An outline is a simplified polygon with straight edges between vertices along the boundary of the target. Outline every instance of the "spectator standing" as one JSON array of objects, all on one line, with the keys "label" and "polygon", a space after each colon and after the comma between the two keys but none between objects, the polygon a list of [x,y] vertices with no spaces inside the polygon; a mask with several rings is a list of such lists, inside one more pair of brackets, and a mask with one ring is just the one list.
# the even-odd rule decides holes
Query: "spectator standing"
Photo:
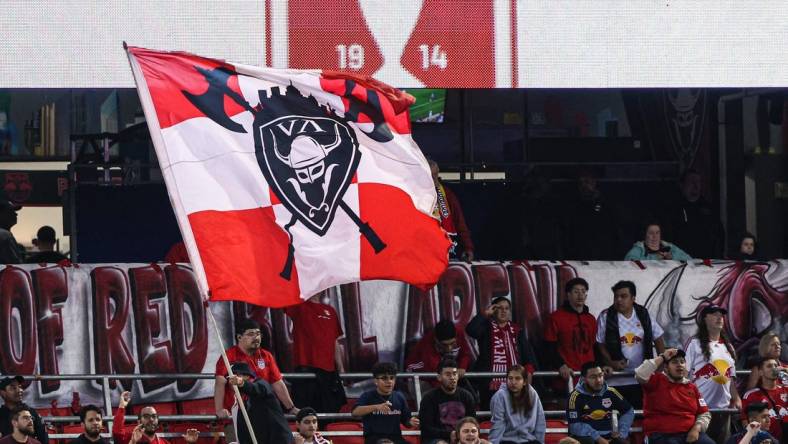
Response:
[{"label": "spectator standing", "polygon": [[6,199],[0,199],[0,264],[17,264],[21,263],[25,253],[24,248],[19,245],[10,230],[18,221],[17,211],[22,207]]},{"label": "spectator standing", "polygon": [[448,233],[452,241],[452,245],[450,251],[450,259],[462,259],[470,262],[474,260],[474,247],[471,236],[471,233],[465,221],[464,216],[459,200],[453,192],[443,184],[439,177],[439,168],[436,162],[430,159],[428,160],[437,195],[437,203],[435,211],[435,215],[439,218],[442,228]]},{"label": "spectator standing", "polygon": [[421,443],[426,444],[448,444],[451,434],[458,421],[467,416],[475,416],[475,400],[473,394],[458,386],[459,377],[458,370],[458,365],[455,361],[447,359],[440,363],[437,370],[439,387],[427,392],[422,399],[419,408],[419,417],[421,433]]},{"label": "spectator standing", "polygon": [[[587,362],[582,367],[581,378],[574,391],[570,394],[567,412],[569,427],[569,433],[582,444],[622,444],[627,443],[630,429],[634,419],[634,410],[628,401],[614,388],[609,388],[604,379],[604,372],[600,364],[593,362]],[[618,415],[618,427],[615,431],[611,422],[615,410]]]},{"label": "spectator standing", "polygon": [[[228,382],[238,387],[240,392],[245,395],[245,405],[257,444],[286,444],[294,442],[294,437],[285,418],[280,403],[272,386],[264,379],[257,379],[255,370],[254,372],[247,362],[236,362],[231,364],[234,376],[228,377]],[[238,443],[251,443],[250,431],[244,419],[239,416],[236,425]]]},{"label": "spectator standing", "polygon": [[294,444],[332,444],[331,441],[323,437],[318,430],[318,421],[317,412],[312,407],[305,407],[300,409],[298,414],[296,416],[296,423],[297,429],[294,433]]},{"label": "spectator standing", "polygon": [[[406,371],[413,372],[437,372],[439,363],[445,359],[451,359],[457,362],[459,377],[462,379],[471,362],[471,353],[469,344],[463,332],[457,330],[453,322],[444,319],[440,321],[415,344],[409,353],[405,361]],[[441,386],[438,380],[428,382],[433,388]]]},{"label": "spectator standing", "polygon": [[[698,320],[698,330],[696,336],[690,339],[686,348],[686,362],[691,379],[698,388],[710,409],[723,409],[731,407],[741,410],[741,401],[734,383],[736,355],[733,347],[730,343],[724,330],[726,309],[713,304],[705,306],[701,311]],[[730,413],[712,413],[711,420],[707,433],[716,442],[725,442],[730,435]]]},{"label": "spectator standing", "polygon": [[388,439],[397,444],[408,444],[402,437],[400,424],[412,428],[419,428],[419,419],[412,416],[405,397],[401,392],[394,390],[397,372],[396,364],[392,363],[382,362],[374,365],[372,371],[375,386],[374,390],[364,392],[358,400],[351,413],[354,416],[362,418],[365,444],[376,444],[381,440]]},{"label": "spectator standing", "polygon": [[769,433],[771,423],[769,406],[766,403],[751,403],[745,407],[745,412],[747,421],[746,430],[731,436],[725,444],[776,444],[782,442]]},{"label": "spectator standing", "polygon": [[19,404],[14,409],[10,411],[10,418],[12,429],[8,434],[4,434],[0,440],[0,444],[40,444],[40,442],[34,438],[35,433],[34,420],[30,408],[23,404]]},{"label": "spectator standing", "polygon": [[[758,387],[761,375],[759,368],[762,358],[769,358],[774,359],[779,363],[780,369],[788,374],[788,365],[781,360],[782,344],[779,335],[770,332],[762,336],[759,342],[758,351],[758,356],[755,361],[751,366],[751,372],[748,378],[746,388],[747,390]],[[788,385],[787,377],[780,381],[784,385]]]},{"label": "spectator standing", "polygon": [[680,189],[680,194],[673,204],[667,206],[665,219],[667,223],[666,230],[677,244],[682,246],[689,255],[699,258],[710,259],[723,257],[724,231],[722,224],[709,203],[702,197],[702,177],[699,172],[693,169],[688,169],[681,176],[679,181]]},{"label": "spectator standing", "polygon": [[[614,371],[622,371],[633,372],[644,360],[654,357],[654,347],[660,354],[665,350],[661,325],[655,322],[645,307],[636,303],[636,285],[630,281],[619,281],[612,288],[614,298],[612,306],[600,313],[597,322],[596,342],[607,373]],[[610,376],[607,383],[613,386],[638,410],[642,407],[642,391],[636,380],[631,376]]]},{"label": "spectator standing", "polygon": [[[707,436],[705,432],[711,418],[708,407],[699,390],[688,378],[684,351],[671,348],[653,359],[646,359],[636,370],[636,377],[643,386],[644,393],[643,412],[644,419],[643,424],[644,432],[647,436],[649,444],[679,444],[684,443],[715,444],[713,440]],[[658,367],[665,365],[665,372],[657,372]]]},{"label": "spectator standing", "polygon": [[83,428],[83,433],[77,438],[69,442],[69,444],[89,444],[94,443],[105,444],[109,444],[109,441],[101,437],[101,433],[103,426],[102,412],[96,405],[86,405],[79,411],[80,422]]},{"label": "spectator standing", "polygon": [[619,218],[614,207],[605,200],[597,185],[597,175],[590,170],[584,170],[578,176],[576,196],[564,207],[563,224],[563,232],[565,243],[564,254],[566,259],[581,260],[615,260],[620,258],[621,247],[619,224]]},{"label": "spectator standing", "polygon": [[[125,428],[125,409],[131,399],[131,392],[125,391],[120,395],[119,404],[113,419],[112,435],[115,443],[121,443],[138,444],[142,443],[159,444],[169,444],[169,441],[157,435],[159,427],[159,423],[157,411],[154,407],[150,406],[143,407],[140,411],[138,418],[138,423],[136,427],[130,431]],[[189,429],[182,436],[186,443],[196,443],[200,433],[195,429]]]},{"label": "spectator standing", "polygon": [[546,348],[553,359],[553,369],[559,371],[564,380],[570,380],[573,371],[579,371],[584,363],[595,360],[594,346],[597,326],[595,317],[589,313],[589,309],[585,304],[589,287],[586,280],[578,277],[568,281],[565,286],[565,299],[561,307],[551,314],[545,326],[544,339]]},{"label": "spectator standing", "polygon": [[[255,379],[264,379],[269,383],[277,397],[282,403],[287,413],[296,414],[298,410],[292,400],[273,355],[261,347],[262,335],[260,326],[256,321],[249,319],[244,319],[236,325],[236,338],[237,344],[226,351],[227,357],[230,362],[246,362],[255,373]],[[233,391],[227,380],[228,373],[221,355],[216,362],[216,374],[214,388],[214,401],[217,417],[222,418],[233,418],[236,428],[238,423],[236,402]],[[224,433],[232,433],[235,431],[226,429]]]},{"label": "spectator standing", "polygon": [[293,321],[293,363],[297,373],[316,373],[316,379],[295,379],[292,383],[293,397],[296,405],[309,405],[321,412],[337,412],[347,401],[343,385],[338,373],[344,372],[343,356],[338,340],[343,333],[337,312],[333,307],[320,301],[321,293],[313,296],[306,302],[286,308],[285,312]]},{"label": "spectator standing", "polygon": [[[23,385],[24,381],[22,376],[17,375],[12,377],[5,377],[0,380],[0,398],[2,398],[4,404],[0,408],[0,436],[5,436],[11,434],[13,430],[12,423],[12,410],[24,403],[22,401],[24,393]],[[32,417],[34,432],[32,436],[42,444],[48,444],[49,440],[47,430],[37,411],[31,407],[27,406],[27,411]]]},{"label": "spectator standing", "polygon": [[771,358],[763,358],[758,366],[761,377],[759,386],[746,392],[742,400],[742,420],[748,420],[748,406],[757,403],[765,403],[770,417],[770,426],[766,427],[770,434],[782,441],[784,438],[788,438],[788,387],[780,383],[779,375],[780,369],[778,360]]},{"label": "spectator standing", "polygon": [[666,241],[662,240],[662,232],[660,224],[653,222],[646,225],[645,240],[636,242],[626,255],[624,260],[670,260],[687,261],[692,259],[691,256],[676,245]]},{"label": "spectator standing", "polygon": [[481,429],[478,421],[473,417],[465,417],[459,421],[455,427],[455,429],[452,433],[452,437],[451,444],[490,444],[490,442],[480,438]]},{"label": "spectator standing", "polygon": [[491,400],[491,417],[492,425],[489,435],[490,441],[494,444],[500,444],[515,443],[520,444],[543,443],[545,438],[546,421],[542,405],[538,394],[528,382],[526,369],[520,365],[515,365],[508,369],[506,383],[502,384]]},{"label": "spectator standing", "polygon": [[33,241],[33,245],[37,247],[38,252],[31,255],[27,258],[26,263],[51,263],[56,264],[63,260],[67,260],[67,257],[55,249],[57,242],[55,230],[49,226],[42,226],[37,232],[36,237]]},{"label": "spectator standing", "polygon": [[[527,369],[529,386],[531,382],[531,376],[535,369],[535,358],[522,328],[511,320],[511,302],[505,297],[501,296],[493,299],[491,304],[484,311],[477,314],[466,326],[466,333],[477,341],[479,355],[472,369],[478,372],[504,372],[513,365],[522,365]],[[476,379],[482,409],[486,409],[492,394],[497,390],[504,381],[503,377],[491,380],[481,379]]]}]

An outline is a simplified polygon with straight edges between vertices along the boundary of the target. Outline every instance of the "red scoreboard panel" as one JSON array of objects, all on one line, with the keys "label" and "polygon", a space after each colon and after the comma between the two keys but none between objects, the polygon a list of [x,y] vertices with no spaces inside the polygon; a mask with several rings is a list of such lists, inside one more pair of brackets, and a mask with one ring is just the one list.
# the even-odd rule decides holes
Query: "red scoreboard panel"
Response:
[{"label": "red scoreboard panel", "polygon": [[[282,52],[286,51],[286,66],[291,68],[344,70],[370,75],[398,87],[511,87],[512,61],[508,56],[502,63],[496,64],[496,51],[501,51],[507,56],[513,53],[510,17],[514,16],[510,9],[501,11],[501,1],[489,0],[290,0],[285,11],[281,1],[269,0],[267,9],[273,17],[286,22],[286,30],[280,26],[272,32],[287,32],[287,39],[268,33],[269,65],[282,68]],[[503,1],[508,8],[514,8],[515,1]],[[496,21],[501,25],[496,40]]]}]

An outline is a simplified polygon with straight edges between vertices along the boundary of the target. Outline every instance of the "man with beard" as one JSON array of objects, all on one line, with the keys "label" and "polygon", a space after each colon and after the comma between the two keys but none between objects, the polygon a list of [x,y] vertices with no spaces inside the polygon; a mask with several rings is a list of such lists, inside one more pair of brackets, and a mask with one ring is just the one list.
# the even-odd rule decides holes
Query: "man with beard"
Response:
[{"label": "man with beard", "polygon": [[[523,365],[528,373],[527,379],[530,384],[535,367],[535,359],[532,349],[525,336],[525,330],[511,320],[511,301],[502,295],[493,299],[491,305],[476,315],[467,325],[465,330],[469,337],[476,339],[479,351],[479,356],[473,367],[474,372],[506,372],[508,368],[514,365]],[[492,395],[504,383],[504,378],[490,379],[476,379],[481,409],[487,409]]]},{"label": "man with beard", "polygon": [[[113,421],[112,433],[115,443],[119,443],[138,444],[142,443],[159,444],[170,444],[167,440],[158,436],[156,433],[159,427],[159,422],[158,415],[155,408],[151,406],[144,407],[140,412],[138,419],[138,425],[130,432],[124,427],[125,419],[125,409],[131,398],[130,392],[126,391],[121,394],[118,407],[115,414]],[[186,443],[196,443],[199,437],[199,432],[195,429],[189,429],[182,436]]]},{"label": "man with beard", "polygon": [[107,444],[110,442],[100,436],[103,425],[102,413],[100,409],[94,405],[86,405],[80,411],[80,421],[85,431],[77,438],[69,442],[69,444],[85,444],[94,443]]},{"label": "man with beard", "polygon": [[[21,404],[24,392],[23,385],[24,379],[19,375],[11,377],[6,377],[0,380],[0,397],[3,399],[4,405],[0,407],[0,436],[8,435],[12,433],[11,411]],[[27,408],[33,419],[34,437],[43,444],[48,444],[49,440],[46,428],[38,413],[32,408]]]},{"label": "man with beard", "polygon": [[[567,412],[570,434],[582,444],[607,444],[612,443],[619,444],[628,443],[629,431],[634,419],[634,411],[632,407],[615,388],[609,388],[604,379],[604,372],[601,365],[595,362],[588,362],[582,365],[581,373],[582,379],[570,395]],[[620,415],[618,422],[618,429],[614,430],[612,426],[612,416],[615,409]]]},{"label": "man with beard", "polygon": [[[263,379],[270,384],[276,396],[283,405],[287,414],[297,414],[298,410],[291,398],[275,359],[271,353],[261,347],[262,335],[260,326],[256,321],[249,319],[244,319],[236,325],[236,338],[237,344],[226,351],[229,362],[246,362],[255,374],[255,379]],[[224,364],[223,358],[219,356],[216,365],[214,390],[214,401],[217,417],[222,418],[236,418],[237,413],[237,407],[235,403],[234,392],[227,380],[228,372]],[[229,427],[224,429],[226,434],[234,433],[234,429]],[[234,441],[235,436],[228,437],[228,442]],[[233,420],[237,428],[238,419]]]},{"label": "man with beard", "polygon": [[458,421],[467,416],[475,416],[475,400],[472,394],[458,385],[459,376],[458,371],[458,365],[454,360],[446,359],[438,365],[438,379],[440,386],[426,393],[422,399],[419,409],[419,415],[421,434],[421,441],[426,444],[448,444],[452,432]]},{"label": "man with beard", "polygon": [[34,420],[30,408],[23,404],[19,404],[12,410],[10,415],[12,427],[12,432],[0,440],[0,444],[42,444],[34,438]]},{"label": "man with beard", "polygon": [[[684,351],[672,348],[665,351],[656,358],[646,360],[635,370],[636,378],[643,388],[644,393],[643,406],[643,428],[650,444],[675,444],[684,443],[715,444],[705,433],[712,416],[698,388],[687,377],[688,373]],[[657,372],[658,367],[665,365],[665,372]]]}]

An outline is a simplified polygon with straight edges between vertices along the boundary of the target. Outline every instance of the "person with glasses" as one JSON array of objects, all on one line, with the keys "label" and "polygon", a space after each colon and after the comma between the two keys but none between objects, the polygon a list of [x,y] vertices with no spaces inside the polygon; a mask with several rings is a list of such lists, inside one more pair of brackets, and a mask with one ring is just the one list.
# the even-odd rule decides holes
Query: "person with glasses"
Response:
[{"label": "person with glasses", "polygon": [[[257,322],[251,319],[245,319],[236,324],[236,345],[226,350],[227,357],[230,362],[246,362],[255,373],[255,379],[263,379],[269,383],[276,396],[283,405],[286,413],[297,414],[298,410],[295,405],[285,384],[275,359],[270,352],[261,347],[262,341],[261,327]],[[238,422],[237,418],[238,408],[235,401],[234,392],[227,380],[228,372],[224,364],[223,358],[219,356],[216,365],[214,391],[214,403],[217,416],[221,419],[232,418],[236,428]],[[224,429],[230,443],[235,439],[235,428],[229,426]]]},{"label": "person with glasses", "polygon": [[[153,444],[170,444],[167,440],[158,436],[157,433],[159,426],[159,418],[155,408],[151,406],[147,406],[141,409],[138,418],[138,424],[132,429],[128,429],[124,426],[125,422],[125,410],[131,399],[131,393],[125,390],[120,396],[119,403],[113,419],[112,435],[115,443],[128,444],[148,443]],[[195,429],[188,429],[182,437],[186,443],[196,443],[200,433]]]},{"label": "person with glasses", "polygon": [[30,408],[23,404],[18,404],[11,412],[11,416],[12,432],[0,439],[0,444],[42,444],[34,438],[35,433],[34,424],[34,419]]},{"label": "person with glasses", "polygon": [[[622,444],[627,443],[630,429],[634,419],[634,411],[630,403],[614,388],[607,385],[602,365],[596,362],[588,362],[582,365],[581,374],[582,378],[570,396],[567,411],[567,416],[570,434],[582,444]],[[613,415],[618,414],[618,426],[614,427]]]},{"label": "person with glasses", "polygon": [[[17,375],[15,376],[8,376],[0,379],[0,397],[3,401],[3,405],[0,408],[0,436],[10,435],[13,430],[11,418],[11,413],[17,406],[21,405],[24,394],[24,377]],[[33,417],[34,438],[43,444],[48,444],[49,441],[46,427],[40,416],[35,409],[28,407],[29,412]]]},{"label": "person with glasses", "polygon": [[366,391],[361,395],[352,411],[352,416],[361,417],[364,430],[364,444],[375,444],[383,439],[389,439],[397,444],[407,444],[402,435],[400,424],[413,428],[419,427],[419,419],[412,416],[405,397],[401,392],[394,390],[397,372],[397,364],[386,362],[381,362],[373,365],[372,372],[375,386],[374,390]]}]

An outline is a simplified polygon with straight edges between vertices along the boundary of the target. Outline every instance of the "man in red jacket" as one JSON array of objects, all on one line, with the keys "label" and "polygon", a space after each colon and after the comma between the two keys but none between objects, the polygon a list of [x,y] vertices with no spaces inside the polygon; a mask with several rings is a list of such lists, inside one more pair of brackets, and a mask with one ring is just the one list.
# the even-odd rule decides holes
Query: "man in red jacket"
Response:
[{"label": "man in red jacket", "polygon": [[[635,371],[636,378],[642,386],[644,394],[643,411],[644,420],[643,427],[650,444],[696,443],[701,444],[715,444],[705,433],[711,418],[708,408],[697,387],[687,379],[687,371],[684,350],[672,349],[667,350],[655,358],[645,360]],[[658,368],[665,363],[665,372],[657,372]]]}]

